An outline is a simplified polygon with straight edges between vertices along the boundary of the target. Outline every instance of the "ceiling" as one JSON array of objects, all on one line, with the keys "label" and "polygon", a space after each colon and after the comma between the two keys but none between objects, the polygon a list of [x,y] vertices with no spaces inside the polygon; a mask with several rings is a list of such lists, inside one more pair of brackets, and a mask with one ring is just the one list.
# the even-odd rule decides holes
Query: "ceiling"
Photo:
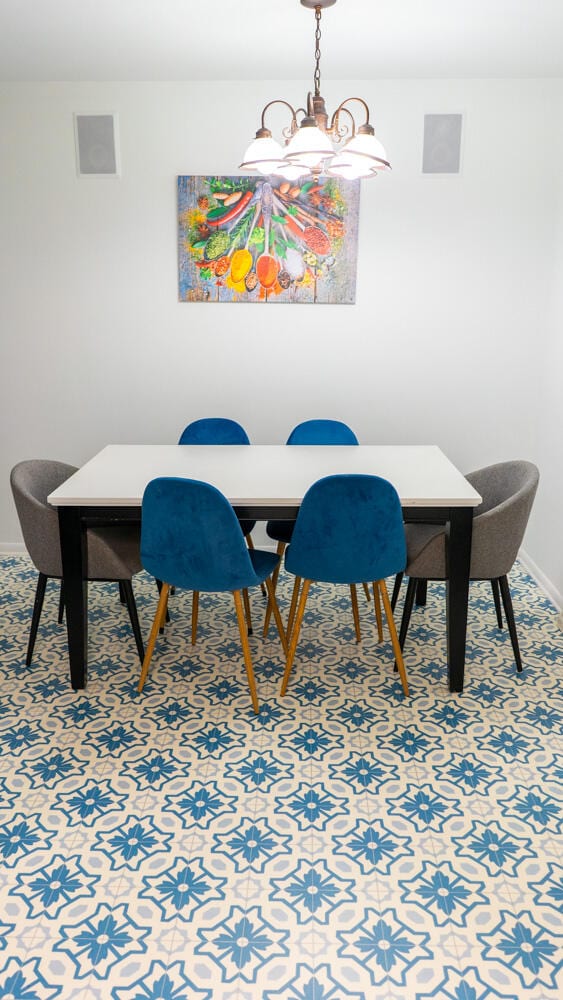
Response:
[{"label": "ceiling", "polygon": [[[127,0],[0,0],[0,81],[67,81],[311,79],[314,66],[314,13],[293,0]],[[326,79],[509,77],[563,77],[563,0],[337,0],[336,5],[325,10],[322,17],[321,72]]]}]

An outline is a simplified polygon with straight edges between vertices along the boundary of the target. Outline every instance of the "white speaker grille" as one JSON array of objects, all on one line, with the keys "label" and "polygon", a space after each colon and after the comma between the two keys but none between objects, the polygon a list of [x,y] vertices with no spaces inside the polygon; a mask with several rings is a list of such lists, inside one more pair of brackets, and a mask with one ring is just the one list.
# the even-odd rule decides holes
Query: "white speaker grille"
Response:
[{"label": "white speaker grille", "polygon": [[462,120],[462,114],[426,114],[424,118],[424,133],[422,173],[459,173],[460,162]]},{"label": "white speaker grille", "polygon": [[77,152],[77,165],[79,175],[103,175],[116,176],[118,172],[116,148],[114,114],[76,114],[75,119],[76,142]]}]

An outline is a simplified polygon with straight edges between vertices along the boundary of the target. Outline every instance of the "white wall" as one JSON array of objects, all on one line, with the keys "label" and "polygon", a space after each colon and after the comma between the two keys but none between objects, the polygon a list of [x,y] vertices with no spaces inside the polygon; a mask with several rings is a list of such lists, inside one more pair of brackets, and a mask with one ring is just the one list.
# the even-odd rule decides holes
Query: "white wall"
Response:
[{"label": "white wall", "polygon": [[[220,413],[240,419],[255,442],[282,442],[297,420],[329,415],[349,421],[363,442],[436,442],[464,470],[511,457],[528,457],[541,463],[544,483],[561,486],[561,458],[554,439],[541,437],[545,422],[561,421],[555,365],[563,310],[551,296],[558,234],[556,208],[561,159],[554,154],[562,81],[434,81],[332,82],[322,86],[329,106],[357,92],[370,102],[378,133],[392,157],[394,173],[362,184],[357,299],[354,307],[177,303],[176,175],[195,173],[235,173],[244,148],[255,131],[261,105],[276,95],[302,103],[308,83],[17,84],[0,87],[1,188],[0,313],[3,442],[0,457],[0,544],[9,545],[20,538],[8,484],[9,467],[23,457],[56,457],[79,465],[107,442],[173,442],[190,418]],[[76,178],[72,112],[118,112],[121,138],[122,179]],[[450,111],[464,113],[463,169],[458,177],[421,176],[423,114]],[[526,544],[532,558],[563,593],[561,555],[554,557],[551,539],[558,526],[557,505],[537,497],[542,519],[532,524]]]}]

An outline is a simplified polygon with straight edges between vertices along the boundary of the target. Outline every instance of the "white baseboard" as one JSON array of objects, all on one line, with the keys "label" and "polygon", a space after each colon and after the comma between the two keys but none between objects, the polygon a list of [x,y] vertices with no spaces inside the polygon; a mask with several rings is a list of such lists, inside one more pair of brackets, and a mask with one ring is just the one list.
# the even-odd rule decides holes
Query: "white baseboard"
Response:
[{"label": "white baseboard", "polygon": [[561,594],[552,582],[543,572],[525,550],[521,549],[519,553],[519,560],[527,571],[552,602],[558,611],[563,611],[563,594]]},{"label": "white baseboard", "polygon": [[0,542],[0,555],[17,554],[22,554],[26,552],[25,546],[23,542]]}]

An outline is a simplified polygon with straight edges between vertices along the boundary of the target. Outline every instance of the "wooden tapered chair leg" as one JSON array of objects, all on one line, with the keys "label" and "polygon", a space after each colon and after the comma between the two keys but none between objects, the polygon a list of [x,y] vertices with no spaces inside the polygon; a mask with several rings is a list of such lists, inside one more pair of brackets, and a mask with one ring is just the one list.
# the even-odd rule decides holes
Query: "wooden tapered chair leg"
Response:
[{"label": "wooden tapered chair leg", "polygon": [[389,629],[393,648],[395,656],[395,662],[397,666],[405,696],[409,696],[409,691],[408,682],[401,649],[399,643],[395,624],[387,590],[386,585],[384,580],[379,580],[378,584],[381,595]]},{"label": "wooden tapered chair leg", "polygon": [[246,619],[248,635],[252,635],[253,633],[250,604],[248,590],[245,588],[242,592],[245,616]]},{"label": "wooden tapered chair leg", "polygon": [[491,584],[495,609],[498,627],[499,629],[503,629],[503,624],[500,595],[499,584],[499,579],[491,579]]},{"label": "wooden tapered chair leg", "polygon": [[294,585],[293,589],[288,618],[286,633],[288,643],[290,641],[294,623],[301,582],[301,577],[295,577]]},{"label": "wooden tapered chair leg", "polygon": [[233,593],[241,642],[253,709],[256,715],[259,713],[259,707],[255,679],[252,664],[248,639],[247,625],[245,621],[240,590],[231,592]]},{"label": "wooden tapered chair leg", "polygon": [[274,616],[284,653],[287,657],[288,649],[287,640],[275,594],[275,592],[271,578],[266,580],[267,591],[268,589],[269,602],[272,604]]},{"label": "wooden tapered chair leg", "polygon": [[351,583],[350,587],[351,599],[356,639],[357,643],[361,643],[361,638],[359,614],[357,594],[356,585]]},{"label": "wooden tapered chair leg", "polygon": [[58,620],[58,625],[63,623],[65,603],[64,602],[64,584],[62,578],[60,582],[59,597]]},{"label": "wooden tapered chair leg", "polygon": [[363,582],[363,584],[362,584],[366,598],[366,599],[369,603],[370,600],[370,593],[369,586],[367,582]]},{"label": "wooden tapered chair leg", "polygon": [[[246,537],[247,546],[250,550],[254,550],[255,546],[250,533]],[[263,596],[267,597],[267,590],[263,582],[260,586]]]},{"label": "wooden tapered chair leg", "polygon": [[199,607],[199,592],[193,590],[192,595],[192,605],[191,628],[191,644],[195,646],[197,634],[198,613]]},{"label": "wooden tapered chair leg", "polygon": [[144,662],[145,651],[139,623],[137,609],[133,591],[132,584],[130,580],[121,581],[122,590],[127,607],[135,640],[141,664]]},{"label": "wooden tapered chair leg", "polygon": [[517,673],[522,671],[522,663],[516,629],[513,607],[508,582],[507,575],[499,578],[499,584],[510,637],[517,669]]},{"label": "wooden tapered chair leg", "polygon": [[291,639],[287,656],[286,665],[282,681],[281,692],[281,696],[285,695],[294,659],[307,599],[310,587],[312,581],[305,579],[303,582],[297,613],[291,635]]},{"label": "wooden tapered chair leg", "polygon": [[36,589],[30,632],[27,651],[25,662],[26,666],[30,666],[43,604],[47,581],[48,578],[45,574],[39,573]]},{"label": "wooden tapered chair leg", "polygon": [[165,583],[161,583],[159,599],[149,638],[149,641],[146,649],[139,681],[138,686],[138,694],[142,691],[145,683],[158,633],[162,626],[165,618],[170,587]]},{"label": "wooden tapered chair leg", "polygon": [[379,589],[375,581],[372,585],[373,589],[374,605],[377,626],[378,634],[378,642],[383,642],[382,614],[381,611],[381,605]]},{"label": "wooden tapered chair leg", "polygon": [[[276,591],[277,585],[281,564],[281,559],[286,547],[286,543],[280,540],[277,545],[276,552],[280,559],[280,561],[276,567],[272,575],[272,580],[274,592]],[[264,638],[266,638],[268,633],[270,621],[271,620],[272,608],[269,601],[266,611],[264,623],[263,634]]]}]

